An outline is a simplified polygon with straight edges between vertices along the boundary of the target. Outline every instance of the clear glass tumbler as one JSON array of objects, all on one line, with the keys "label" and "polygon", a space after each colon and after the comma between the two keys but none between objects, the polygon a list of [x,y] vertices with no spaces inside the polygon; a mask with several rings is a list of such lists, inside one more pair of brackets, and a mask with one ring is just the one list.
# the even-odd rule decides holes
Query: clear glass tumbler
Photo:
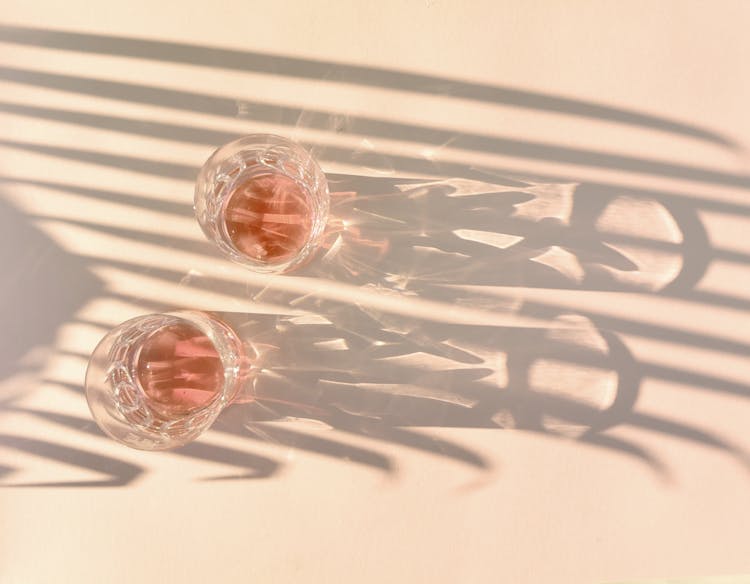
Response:
[{"label": "clear glass tumbler", "polygon": [[146,450],[161,450],[183,445],[192,440],[209,427],[222,410],[237,397],[247,373],[248,356],[239,338],[226,324],[208,314],[195,311],[178,311],[142,316],[126,321],[109,332],[96,347],[90,359],[86,375],[85,387],[88,404],[94,418],[102,430],[112,438],[131,447]]},{"label": "clear glass tumbler", "polygon": [[325,175],[311,154],[297,143],[280,136],[254,133],[220,147],[210,156],[200,171],[195,187],[195,215],[206,236],[213,242],[231,259],[258,271],[277,273],[286,272],[300,265],[316,247],[324,231],[328,217],[329,193]]}]

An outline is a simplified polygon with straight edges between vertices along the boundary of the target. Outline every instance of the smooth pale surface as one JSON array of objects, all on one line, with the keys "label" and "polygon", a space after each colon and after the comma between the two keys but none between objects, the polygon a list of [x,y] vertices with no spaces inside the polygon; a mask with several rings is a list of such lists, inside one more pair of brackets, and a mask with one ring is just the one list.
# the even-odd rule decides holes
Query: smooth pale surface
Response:
[{"label": "smooth pale surface", "polygon": [[[750,142],[749,5],[743,2],[422,2],[181,2],[3,2],[4,24],[189,43],[433,75],[594,103],[694,125],[726,138],[729,145],[594,116],[592,107],[583,115],[454,97],[438,85],[433,95],[339,82],[335,73],[313,79],[1,43],[0,67],[176,90],[178,95],[75,82],[73,91],[0,77],[0,173],[6,249],[17,250],[1,282],[8,295],[24,286],[25,325],[35,330],[21,355],[14,352],[25,337],[20,322],[3,335],[4,362],[23,363],[3,377],[0,411],[0,581],[5,582],[477,582],[572,583],[749,573],[750,480],[744,451],[750,449],[747,346],[750,327],[750,215],[747,146]],[[549,175],[562,183],[602,182],[617,190],[640,189],[637,206],[622,199],[599,218],[618,244],[643,262],[637,292],[560,289],[535,284],[521,289],[522,297],[608,322],[644,376],[634,416],[603,434],[648,452],[668,469],[660,473],[633,456],[540,433],[486,428],[408,428],[410,439],[391,441],[285,420],[275,427],[379,455],[395,472],[294,446],[299,440],[263,440],[214,430],[188,448],[168,454],[129,451],[95,433],[80,390],[87,355],[107,328],[133,316],[170,306],[241,312],[265,309],[267,279],[226,263],[206,245],[190,213],[193,176],[223,135],[271,131],[369,156],[322,159],[324,171],[389,177],[430,174],[422,169],[399,168],[398,157]],[[680,251],[665,222],[618,221],[625,207],[658,218],[648,192],[668,193],[675,205],[694,211],[714,251],[693,242]],[[709,265],[686,300],[656,293],[683,255]],[[488,462],[487,470],[417,446],[420,437],[464,448]],[[353,115],[401,123],[401,134],[376,136],[346,131]],[[588,269],[584,258],[573,261],[558,247],[542,259],[575,282]],[[478,152],[451,145],[452,134],[486,134],[511,141]],[[270,283],[301,295],[317,284],[301,276]],[[412,300],[410,305],[449,320],[465,313]],[[428,142],[406,124],[444,129],[446,139]],[[259,101],[301,111],[291,122],[279,109],[261,119]],[[311,123],[313,110],[338,112],[325,127]],[[329,297],[354,297],[353,290],[330,284]],[[189,108],[187,92],[217,97]],[[211,130],[215,134],[180,134],[174,127]],[[568,211],[550,207],[544,212],[565,222]],[[227,286],[200,286],[203,276],[219,279]],[[108,197],[95,197],[85,188],[115,192]],[[521,147],[523,141],[560,149]],[[7,485],[68,483],[34,488]],[[136,120],[117,125],[112,116]]]}]

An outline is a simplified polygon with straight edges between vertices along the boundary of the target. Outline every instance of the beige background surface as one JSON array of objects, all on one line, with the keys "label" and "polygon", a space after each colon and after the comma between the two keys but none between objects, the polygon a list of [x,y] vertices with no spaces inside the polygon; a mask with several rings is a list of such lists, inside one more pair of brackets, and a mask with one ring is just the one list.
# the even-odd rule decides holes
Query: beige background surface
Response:
[{"label": "beige background surface", "polygon": [[[750,6],[743,2],[310,2],[4,2],[0,32],[0,188],[3,228],[3,359],[0,392],[0,582],[477,582],[570,583],[750,573],[748,450],[750,446],[750,246],[748,72]],[[106,329],[131,316],[177,305],[247,314],[268,305],[265,288],[274,300],[311,293],[339,308],[372,302],[398,319],[417,315],[423,344],[447,321],[449,345],[462,339],[490,373],[483,382],[514,405],[514,338],[532,353],[536,344],[498,327],[533,305],[554,332],[565,314],[596,360],[573,364],[558,355],[536,356],[530,383],[557,398],[612,400],[626,389],[633,400],[602,428],[594,428],[588,412],[571,427],[545,414],[542,425],[524,424],[523,407],[510,416],[473,409],[486,423],[389,424],[375,416],[354,429],[289,418],[256,427],[227,420],[185,450],[154,454],[126,450],[97,433],[80,391],[87,355]],[[510,210],[546,235],[562,225],[563,240],[532,243],[531,231],[519,237],[536,251],[520,268],[522,282],[503,279],[509,265],[466,257],[497,276],[472,288],[422,287],[408,305],[363,293],[360,285],[303,274],[269,281],[227,264],[207,246],[189,214],[194,172],[223,137],[270,130],[314,144],[326,172],[346,174],[345,184],[361,192],[372,175],[397,192],[408,176],[436,181],[503,197],[508,175],[536,177],[521,188],[532,200]],[[467,230],[466,216],[429,201],[416,223]],[[589,212],[595,218],[584,238],[578,221]],[[402,356],[428,368],[422,349]],[[366,322],[355,315],[344,324],[356,334]],[[488,325],[477,333],[462,318]]]}]

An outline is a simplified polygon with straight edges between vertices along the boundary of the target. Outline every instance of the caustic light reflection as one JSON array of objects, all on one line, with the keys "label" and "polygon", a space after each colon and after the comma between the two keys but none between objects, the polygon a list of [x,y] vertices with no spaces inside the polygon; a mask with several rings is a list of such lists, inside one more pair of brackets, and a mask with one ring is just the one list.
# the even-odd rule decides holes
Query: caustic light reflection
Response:
[{"label": "caustic light reflection", "polygon": [[282,174],[275,173],[250,178],[235,188],[226,202],[225,223],[228,234],[237,249],[256,260],[276,262],[285,261],[298,254],[308,240],[312,225],[312,211],[309,204],[310,197],[296,181]]},{"label": "caustic light reflection", "polygon": [[160,410],[166,415],[175,415],[188,413],[206,405],[215,399],[220,392],[224,382],[224,371],[220,356],[208,337],[195,327],[183,323],[171,325],[155,331],[144,341],[137,358],[136,370],[139,382],[145,393],[156,409]]}]

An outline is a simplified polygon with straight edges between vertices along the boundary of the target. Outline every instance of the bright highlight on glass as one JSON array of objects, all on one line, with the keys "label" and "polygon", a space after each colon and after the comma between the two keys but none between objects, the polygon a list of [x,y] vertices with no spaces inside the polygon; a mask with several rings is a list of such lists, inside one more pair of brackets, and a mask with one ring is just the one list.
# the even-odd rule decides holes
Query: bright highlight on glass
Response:
[{"label": "bright highlight on glass", "polygon": [[264,134],[253,134],[222,146],[206,162],[199,173],[195,190],[195,215],[206,236],[213,242],[231,259],[258,271],[279,273],[288,271],[300,265],[315,248],[326,226],[329,204],[329,193],[325,175],[309,152],[294,142],[279,136]]},{"label": "bright highlight on glass", "polygon": [[122,323],[107,334],[94,350],[88,365],[85,386],[88,403],[94,418],[104,432],[119,442],[138,449],[159,450],[180,446],[194,439],[212,424],[215,418],[238,394],[249,360],[238,337],[226,324],[207,314],[190,310],[141,316]]}]

